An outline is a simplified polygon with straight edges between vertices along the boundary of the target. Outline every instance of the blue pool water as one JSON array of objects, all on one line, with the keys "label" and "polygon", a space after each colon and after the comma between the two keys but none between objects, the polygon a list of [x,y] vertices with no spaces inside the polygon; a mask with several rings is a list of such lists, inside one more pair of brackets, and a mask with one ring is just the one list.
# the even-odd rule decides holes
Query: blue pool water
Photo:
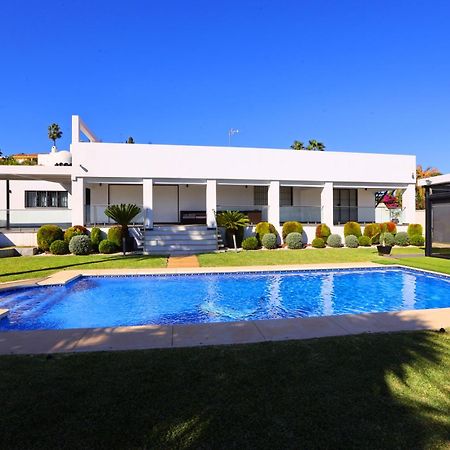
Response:
[{"label": "blue pool water", "polygon": [[450,277],[431,275],[408,269],[385,268],[379,269],[325,271],[213,274],[112,277],[84,277],[62,286],[28,288],[0,293],[0,307],[10,309],[8,317],[0,320],[0,330],[28,329],[55,329],[185,323],[218,322],[333,315],[355,313],[450,307]]}]

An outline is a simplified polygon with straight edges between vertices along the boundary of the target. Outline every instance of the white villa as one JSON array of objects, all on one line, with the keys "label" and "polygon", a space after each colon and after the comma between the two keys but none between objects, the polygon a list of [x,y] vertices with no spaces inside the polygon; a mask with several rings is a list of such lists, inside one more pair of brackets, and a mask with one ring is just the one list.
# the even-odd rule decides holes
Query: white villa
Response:
[{"label": "white villa", "polygon": [[[308,241],[313,240],[316,223],[327,223],[335,233],[342,233],[343,224],[350,220],[363,223],[396,219],[400,226],[415,222],[415,178],[416,158],[412,155],[298,151],[286,149],[112,143],[101,142],[78,116],[73,116],[71,152],[52,149],[51,153],[38,156],[38,165],[0,165],[0,237],[16,245],[24,244],[40,224],[53,223],[63,225],[108,226],[108,218],[103,214],[107,204],[134,203],[142,207],[142,215],[135,220],[145,235],[144,250],[149,253],[180,250],[189,251],[190,228],[204,239],[196,239],[199,251],[215,250],[216,212],[223,210],[239,210],[247,213],[252,223],[267,220],[279,228],[285,221],[296,220],[303,224]],[[396,212],[377,208],[377,199],[382,191],[403,190],[401,207]],[[176,247],[177,236],[183,241]]]}]

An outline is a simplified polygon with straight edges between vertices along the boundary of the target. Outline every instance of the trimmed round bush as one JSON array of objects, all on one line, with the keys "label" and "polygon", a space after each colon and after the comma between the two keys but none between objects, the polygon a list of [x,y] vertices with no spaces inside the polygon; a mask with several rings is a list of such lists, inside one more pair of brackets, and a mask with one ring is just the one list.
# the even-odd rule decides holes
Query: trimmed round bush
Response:
[{"label": "trimmed round bush", "polygon": [[300,249],[303,247],[302,238],[302,234],[299,232],[290,232],[286,237],[286,243],[289,249]]},{"label": "trimmed round bush", "polygon": [[359,245],[358,237],[357,237],[353,235],[349,235],[345,237],[345,246],[351,248],[357,248]]},{"label": "trimmed round bush", "polygon": [[350,221],[351,222],[347,222],[344,226],[344,237],[351,235],[358,237],[362,235],[361,232],[361,228],[359,223]]},{"label": "trimmed round bush", "polygon": [[109,254],[114,253],[118,251],[118,246],[115,245],[115,243],[107,239],[103,239],[99,244],[98,249],[99,247],[99,252],[105,254]]},{"label": "trimmed round bush", "polygon": [[391,246],[395,245],[395,239],[394,235],[388,232],[383,232],[385,233],[381,233],[380,238],[380,244],[382,243],[387,246]]},{"label": "trimmed round bush", "polygon": [[315,234],[317,238],[322,238],[326,243],[327,238],[331,235],[331,231],[329,227],[325,224],[319,224],[316,228],[316,232]]},{"label": "trimmed round bush", "polygon": [[313,238],[312,244],[311,242],[312,247],[317,248],[325,248],[326,246],[325,242],[323,238],[318,237],[314,239]]},{"label": "trimmed round bush", "polygon": [[107,239],[112,242],[118,247],[122,247],[122,227],[120,226],[115,226],[113,227],[112,227],[108,230]]},{"label": "trimmed round bush", "polygon": [[410,238],[413,236],[422,236],[423,234],[423,229],[421,224],[409,224],[407,229],[407,233]]},{"label": "trimmed round bush", "polygon": [[297,233],[302,234],[303,230],[303,228],[302,224],[296,221],[288,221],[283,224],[282,230],[282,234],[283,242],[284,242],[286,243],[286,239],[289,234],[294,232]]},{"label": "trimmed round bush", "polygon": [[67,243],[63,240],[55,240],[50,246],[50,252],[55,255],[64,255],[69,253],[69,248]]},{"label": "trimmed round bush", "polygon": [[259,245],[258,239],[257,238],[252,236],[247,238],[242,241],[242,248],[245,250],[254,250],[258,249]]},{"label": "trimmed round bush", "polygon": [[381,232],[388,232],[392,234],[396,234],[397,232],[397,227],[395,223],[390,221],[391,222],[385,222],[381,224],[380,223],[380,228]]},{"label": "trimmed round bush", "polygon": [[73,236],[69,244],[69,249],[72,254],[79,255],[86,255],[90,253],[92,248],[91,241],[89,237],[84,235],[77,235]]},{"label": "trimmed round bush", "polygon": [[55,225],[44,225],[39,228],[37,235],[37,242],[39,249],[45,251],[49,251],[51,245],[54,241],[59,240],[64,240],[64,234],[61,228]]},{"label": "trimmed round bush", "polygon": [[266,233],[262,238],[262,244],[264,248],[269,249],[275,249],[277,246],[277,237],[275,234],[271,233]]},{"label": "trimmed round bush", "polygon": [[364,247],[371,246],[371,239],[367,236],[363,235],[358,238],[358,242],[360,246],[366,246]]},{"label": "trimmed round bush", "polygon": [[69,227],[64,233],[64,240],[68,243],[70,242],[73,236],[80,235],[86,235],[88,234],[88,230],[84,226],[78,225],[74,225],[76,226]]},{"label": "trimmed round bush", "polygon": [[378,236],[381,231],[381,228],[379,224],[375,223],[370,223],[365,226],[364,231],[364,236],[369,237],[367,238],[371,239],[371,243],[375,244],[379,242],[379,238]]},{"label": "trimmed round bush", "polygon": [[404,246],[408,246],[409,244],[409,238],[407,233],[405,232],[398,232],[395,237],[395,245]]},{"label": "trimmed round bush", "polygon": [[101,241],[105,239],[106,237],[105,233],[99,228],[94,226],[91,230],[90,236],[91,242],[93,249],[98,250],[98,247]]},{"label": "trimmed round bush", "polygon": [[276,235],[276,231],[275,226],[267,222],[259,222],[256,226],[255,230],[256,234],[256,236],[260,244],[262,244],[262,240],[265,234],[270,233]]},{"label": "trimmed round bush", "polygon": [[424,237],[421,235],[412,235],[409,239],[410,244],[419,247],[424,245],[425,241]]},{"label": "trimmed round bush", "polygon": [[327,245],[331,247],[336,248],[342,247],[342,239],[340,235],[336,234],[332,234],[328,237],[327,241]]}]

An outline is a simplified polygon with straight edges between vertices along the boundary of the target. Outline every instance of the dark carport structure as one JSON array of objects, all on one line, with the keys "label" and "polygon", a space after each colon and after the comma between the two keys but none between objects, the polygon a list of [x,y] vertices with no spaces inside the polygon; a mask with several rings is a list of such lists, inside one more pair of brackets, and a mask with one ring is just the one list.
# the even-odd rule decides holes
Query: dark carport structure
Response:
[{"label": "dark carport structure", "polygon": [[425,187],[426,211],[426,228],[425,233],[426,245],[425,250],[426,256],[433,256],[450,258],[450,174],[443,175],[420,180],[419,185]]}]

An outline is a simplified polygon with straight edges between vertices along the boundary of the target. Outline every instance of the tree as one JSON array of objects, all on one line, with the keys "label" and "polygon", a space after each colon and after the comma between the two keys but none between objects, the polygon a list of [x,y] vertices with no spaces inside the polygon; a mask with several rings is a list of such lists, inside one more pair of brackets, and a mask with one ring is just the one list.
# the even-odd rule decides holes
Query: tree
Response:
[{"label": "tree", "polygon": [[52,123],[48,128],[48,135],[49,139],[53,141],[53,145],[56,146],[56,140],[61,138],[63,133],[60,129],[59,125],[55,123]]},{"label": "tree", "polygon": [[289,147],[292,149],[297,150],[305,150],[304,143],[300,141],[294,140],[293,144]]},{"label": "tree", "polygon": [[425,169],[422,168],[422,165],[417,165],[416,172],[416,209],[425,209],[425,188],[418,185],[418,181],[421,179],[440,175],[442,174],[437,168],[429,167]]},{"label": "tree", "polygon": [[104,212],[106,216],[110,218],[120,225],[122,230],[122,237],[128,237],[128,226],[131,222],[141,211],[141,210],[137,205],[133,204],[121,204],[119,205],[111,205],[106,208]]},{"label": "tree", "polygon": [[309,143],[307,147],[306,148],[307,150],[316,151],[323,151],[325,150],[325,146],[323,143],[316,140],[309,140]]},{"label": "tree", "polygon": [[244,227],[248,225],[249,221],[248,217],[244,214],[238,211],[222,211],[217,216],[217,222],[218,226],[225,228],[227,232],[231,233],[235,249],[237,251],[236,234],[239,229]]},{"label": "tree", "polygon": [[135,142],[133,138],[133,137],[130,136],[127,140],[126,143],[130,144],[134,144]]}]

